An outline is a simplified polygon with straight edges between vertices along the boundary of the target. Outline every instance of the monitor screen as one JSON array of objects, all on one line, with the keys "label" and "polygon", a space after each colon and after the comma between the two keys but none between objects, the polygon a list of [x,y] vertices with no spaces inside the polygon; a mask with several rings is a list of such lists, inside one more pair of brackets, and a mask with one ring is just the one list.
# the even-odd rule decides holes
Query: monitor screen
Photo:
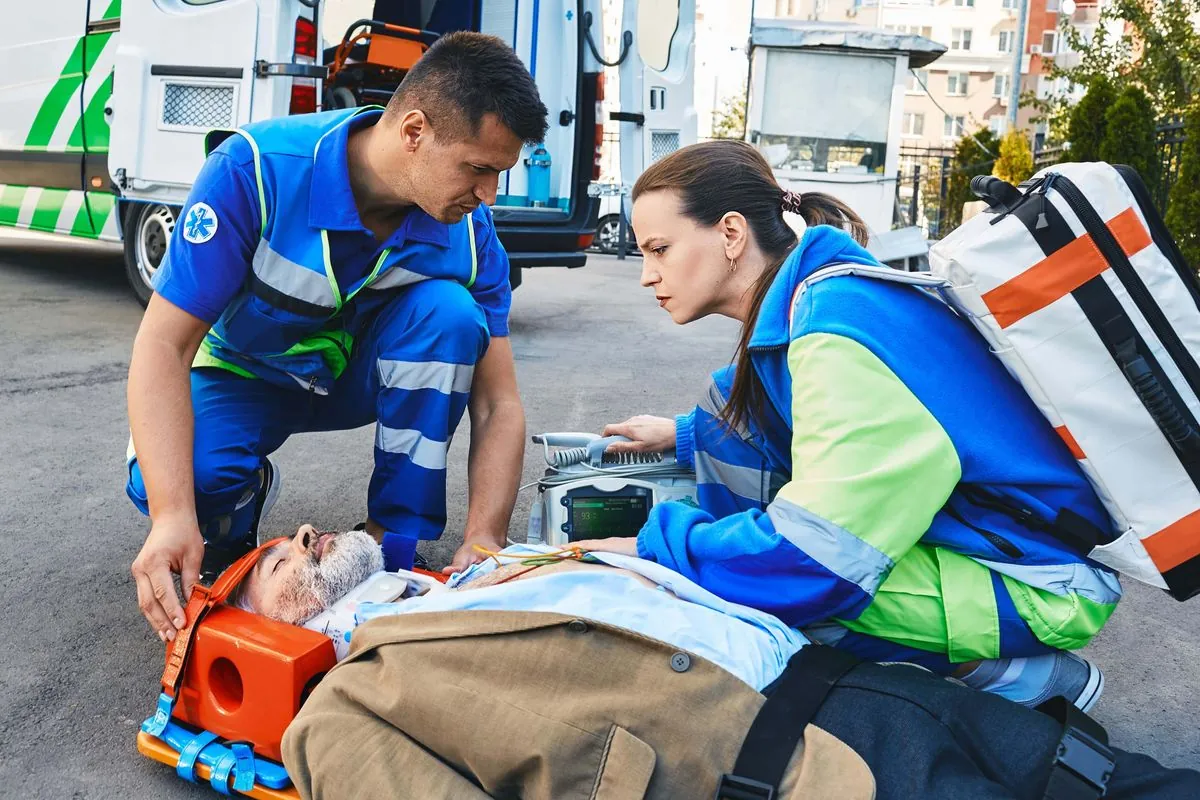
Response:
[{"label": "monitor screen", "polygon": [[609,497],[574,497],[571,502],[570,520],[572,540],[635,536],[648,519],[649,498],[642,496],[613,496]]}]

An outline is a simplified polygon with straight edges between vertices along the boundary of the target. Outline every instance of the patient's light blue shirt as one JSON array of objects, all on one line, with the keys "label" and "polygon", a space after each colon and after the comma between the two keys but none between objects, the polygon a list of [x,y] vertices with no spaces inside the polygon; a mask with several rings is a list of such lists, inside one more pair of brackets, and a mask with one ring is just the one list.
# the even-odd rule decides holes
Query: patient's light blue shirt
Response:
[{"label": "patient's light blue shirt", "polygon": [[[630,576],[602,569],[557,572],[468,591],[429,594],[396,603],[360,603],[355,616],[357,625],[377,616],[441,611],[490,610],[549,612],[578,617],[625,628],[714,662],[759,691],[780,676],[789,658],[809,640],[771,615],[721,599],[676,572],[647,560],[610,553],[592,554],[606,564],[640,574],[659,586],[651,589]],[[490,559],[454,576],[448,586],[461,587],[497,568],[496,562]],[[554,550],[545,546],[517,545],[504,549],[504,555],[530,555]]]}]

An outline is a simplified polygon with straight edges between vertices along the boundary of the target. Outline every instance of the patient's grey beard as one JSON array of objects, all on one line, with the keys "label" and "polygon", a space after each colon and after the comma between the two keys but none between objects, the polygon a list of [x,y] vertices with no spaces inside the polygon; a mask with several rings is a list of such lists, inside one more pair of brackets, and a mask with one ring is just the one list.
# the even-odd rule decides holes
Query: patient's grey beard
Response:
[{"label": "patient's grey beard", "polygon": [[363,531],[350,531],[338,535],[329,545],[330,549],[320,561],[310,560],[299,570],[281,593],[275,612],[272,616],[281,621],[297,625],[325,610],[372,574],[384,568],[381,548],[370,535]]}]

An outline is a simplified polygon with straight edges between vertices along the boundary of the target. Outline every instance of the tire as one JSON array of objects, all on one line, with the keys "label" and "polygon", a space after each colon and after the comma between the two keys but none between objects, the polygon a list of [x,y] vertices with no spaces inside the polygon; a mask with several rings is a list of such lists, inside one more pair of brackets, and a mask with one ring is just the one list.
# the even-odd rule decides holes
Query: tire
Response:
[{"label": "tire", "polygon": [[128,205],[123,232],[126,274],[130,287],[141,304],[145,307],[153,293],[151,282],[163,260],[177,219],[178,209],[161,204],[143,203],[132,203]]},{"label": "tire", "polygon": [[[610,255],[617,255],[619,247],[619,233],[620,217],[616,214],[611,214],[600,218],[594,241],[596,248],[602,253]],[[633,229],[627,226],[626,233],[626,254],[639,253],[635,241]]]}]

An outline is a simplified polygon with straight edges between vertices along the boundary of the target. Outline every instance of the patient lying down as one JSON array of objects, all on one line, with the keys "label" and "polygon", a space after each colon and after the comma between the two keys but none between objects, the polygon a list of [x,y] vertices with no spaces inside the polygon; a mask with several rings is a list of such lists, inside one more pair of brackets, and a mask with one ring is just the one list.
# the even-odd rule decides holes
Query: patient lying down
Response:
[{"label": "patient lying down", "polygon": [[583,558],[557,559],[549,555],[555,548],[518,545],[506,548],[499,557],[476,565],[457,575],[446,585],[412,572],[384,573],[379,546],[366,532],[322,533],[304,524],[291,539],[265,552],[232,599],[232,604],[277,620],[322,631],[333,640],[339,659],[348,653],[350,633],[357,625],[379,616],[456,610],[535,611],[552,612],[619,626],[708,658],[759,690],[779,676],[788,659],[809,640],[769,614],[722,600],[677,573],[652,562],[612,553],[589,553]]}]

